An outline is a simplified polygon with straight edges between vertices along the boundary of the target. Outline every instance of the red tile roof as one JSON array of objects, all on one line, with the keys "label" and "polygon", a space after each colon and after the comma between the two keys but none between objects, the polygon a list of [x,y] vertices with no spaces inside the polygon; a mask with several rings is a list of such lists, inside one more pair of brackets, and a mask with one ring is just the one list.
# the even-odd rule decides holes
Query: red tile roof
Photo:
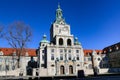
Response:
[{"label": "red tile roof", "polygon": [[[6,56],[11,56],[15,51],[15,49],[11,48],[0,48],[0,51],[2,51],[5,57]],[[26,49],[26,52],[28,52],[28,55],[31,56],[36,56],[36,49]],[[91,50],[85,49],[84,52],[84,56],[88,56],[88,54],[92,54],[92,51],[94,50]],[[102,52],[102,50],[95,50],[97,53],[100,52]],[[24,54],[25,56],[25,53]]]},{"label": "red tile roof", "polygon": [[[13,48],[0,48],[0,51],[2,51],[5,57],[6,56],[11,56],[16,50]],[[36,49],[26,49],[26,52],[28,52],[28,55],[31,56],[36,56]],[[25,56],[25,51],[24,54]]]},{"label": "red tile roof", "polygon": [[[91,55],[93,51],[94,50],[90,50],[86,49],[82,51],[84,51],[84,56],[88,56],[89,53]],[[97,54],[98,53],[101,52],[102,54],[102,50],[95,50]]]}]

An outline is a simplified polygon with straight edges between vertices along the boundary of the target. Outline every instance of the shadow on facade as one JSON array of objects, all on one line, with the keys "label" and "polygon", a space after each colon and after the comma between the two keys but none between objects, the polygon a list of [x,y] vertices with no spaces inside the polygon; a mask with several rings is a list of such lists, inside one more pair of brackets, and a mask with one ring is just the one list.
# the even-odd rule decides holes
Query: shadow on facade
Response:
[{"label": "shadow on facade", "polygon": [[37,68],[37,63],[34,59],[32,56],[31,59],[28,63],[27,68],[26,66],[27,74],[28,75],[32,76],[33,74],[33,68]]}]

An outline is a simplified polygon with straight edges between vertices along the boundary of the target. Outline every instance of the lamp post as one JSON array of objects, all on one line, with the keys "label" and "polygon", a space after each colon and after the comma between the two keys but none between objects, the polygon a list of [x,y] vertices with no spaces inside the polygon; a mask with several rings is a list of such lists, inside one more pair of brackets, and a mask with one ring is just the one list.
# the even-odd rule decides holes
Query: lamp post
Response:
[{"label": "lamp post", "polygon": [[56,58],[55,63],[56,68],[56,72],[55,75],[57,75],[57,63],[59,60],[60,59]]}]

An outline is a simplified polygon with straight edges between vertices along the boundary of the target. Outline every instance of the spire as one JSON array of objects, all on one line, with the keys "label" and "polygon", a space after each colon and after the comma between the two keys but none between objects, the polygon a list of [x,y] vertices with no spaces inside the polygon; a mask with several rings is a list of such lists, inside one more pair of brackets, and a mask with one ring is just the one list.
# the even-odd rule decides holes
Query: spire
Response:
[{"label": "spire", "polygon": [[60,7],[60,3],[58,3],[58,10]]},{"label": "spire", "polygon": [[45,34],[44,33],[43,38],[45,41],[47,36]]},{"label": "spire", "polygon": [[63,17],[62,13],[62,9],[60,8],[60,4],[58,2],[58,9],[56,11],[56,20],[61,19],[62,19],[62,15]]},{"label": "spire", "polygon": [[61,21],[65,23],[65,20],[63,18],[62,9],[60,8],[60,4],[58,2],[58,7],[56,11],[56,18],[55,23],[58,23],[58,25]]}]

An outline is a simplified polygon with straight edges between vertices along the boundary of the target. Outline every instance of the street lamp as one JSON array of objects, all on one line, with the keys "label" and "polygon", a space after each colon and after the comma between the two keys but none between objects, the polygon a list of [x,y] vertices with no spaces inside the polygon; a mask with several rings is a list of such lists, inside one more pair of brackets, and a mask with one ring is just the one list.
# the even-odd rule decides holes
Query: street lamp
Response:
[{"label": "street lamp", "polygon": [[55,61],[56,69],[56,74],[54,75],[57,75],[57,63],[59,60],[57,57]]}]

